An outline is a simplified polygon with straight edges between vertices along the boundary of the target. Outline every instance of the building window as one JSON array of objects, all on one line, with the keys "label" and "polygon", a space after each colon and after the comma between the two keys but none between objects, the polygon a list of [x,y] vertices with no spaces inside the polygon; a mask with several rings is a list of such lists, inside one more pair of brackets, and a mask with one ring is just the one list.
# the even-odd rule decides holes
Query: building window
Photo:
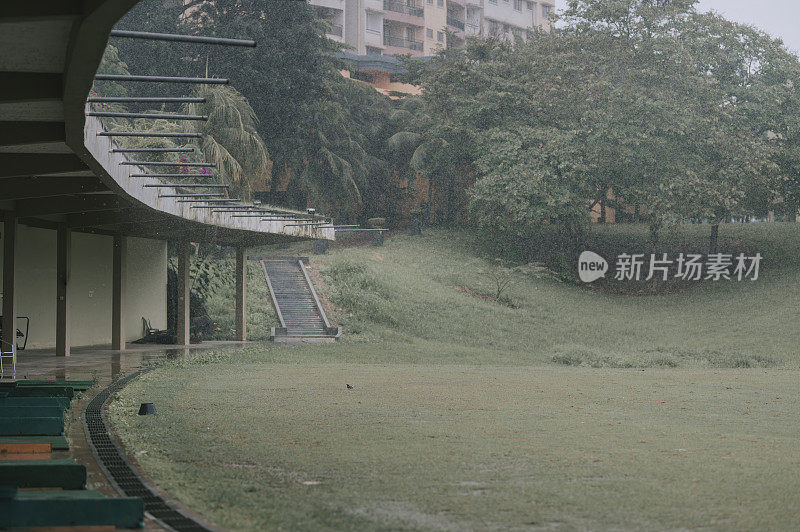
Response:
[{"label": "building window", "polygon": [[527,10],[532,11],[534,7],[534,2],[532,2],[528,1],[527,3],[526,1],[527,6]]},{"label": "building window", "polygon": [[444,42],[444,33],[440,31],[438,32],[437,33],[437,40],[440,42]]},{"label": "building window", "polygon": [[517,11],[522,11],[522,0],[514,0],[514,9]]},{"label": "building window", "polygon": [[368,12],[366,14],[366,30],[370,32],[378,33],[382,32],[383,23],[382,16],[379,14]]},{"label": "building window", "polygon": [[489,0],[490,5],[491,4],[495,4],[495,5],[497,4],[497,0]]},{"label": "building window", "polygon": [[549,18],[549,16],[552,10],[552,6],[547,4],[542,4],[542,16],[546,18]]},{"label": "building window", "polygon": [[431,5],[433,4],[433,0],[427,0],[427,3]]},{"label": "building window", "polygon": [[444,3],[444,0],[437,0],[437,6],[439,7],[443,7]]},{"label": "building window", "polygon": [[366,48],[366,54],[369,55],[382,55],[382,49],[374,47],[368,46]]},{"label": "building window", "polygon": [[429,28],[426,29],[426,34],[427,38],[433,38],[433,30]]}]

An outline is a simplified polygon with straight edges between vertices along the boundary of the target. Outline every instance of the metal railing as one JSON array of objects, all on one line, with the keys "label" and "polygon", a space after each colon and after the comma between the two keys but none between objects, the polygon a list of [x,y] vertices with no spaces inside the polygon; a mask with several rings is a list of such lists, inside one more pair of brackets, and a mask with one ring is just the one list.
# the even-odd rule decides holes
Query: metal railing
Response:
[{"label": "metal railing", "polygon": [[385,33],[383,41],[385,46],[391,46],[412,49],[410,50],[421,51],[423,48],[423,42],[416,41],[401,37],[387,34]]},{"label": "metal railing", "polygon": [[450,15],[448,15],[446,21],[447,21],[447,25],[451,26],[463,31],[465,28],[465,22],[454,17]]},{"label": "metal railing", "polygon": [[418,17],[423,17],[424,13],[424,9],[422,5],[417,3],[400,1],[398,0],[384,0],[383,4],[384,10],[411,15]]}]

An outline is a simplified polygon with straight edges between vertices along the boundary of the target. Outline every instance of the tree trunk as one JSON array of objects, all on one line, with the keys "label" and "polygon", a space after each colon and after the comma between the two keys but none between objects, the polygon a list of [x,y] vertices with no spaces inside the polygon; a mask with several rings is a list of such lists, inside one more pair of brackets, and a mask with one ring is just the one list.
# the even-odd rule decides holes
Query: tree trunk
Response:
[{"label": "tree trunk", "polygon": [[457,176],[450,176],[448,183],[447,203],[446,210],[446,220],[449,225],[454,221],[455,215],[455,204],[456,184]]},{"label": "tree trunk", "polygon": [[431,220],[433,209],[432,203],[433,199],[433,180],[430,178],[428,178],[428,197],[425,218],[425,225],[431,225]]},{"label": "tree trunk", "polygon": [[568,226],[569,241],[571,242],[574,247],[574,251],[578,253],[582,252],[586,247],[585,237],[582,224],[579,222],[574,222]]},{"label": "tree trunk", "polygon": [[719,245],[719,223],[714,223],[711,227],[711,232],[709,246],[709,254],[718,253]]},{"label": "tree trunk", "polygon": [[659,242],[659,234],[661,226],[660,224],[653,222],[649,225],[650,241],[651,246],[654,252]]},{"label": "tree trunk", "polygon": [[602,224],[606,224],[606,202],[604,197],[600,202],[600,214],[598,222]]}]

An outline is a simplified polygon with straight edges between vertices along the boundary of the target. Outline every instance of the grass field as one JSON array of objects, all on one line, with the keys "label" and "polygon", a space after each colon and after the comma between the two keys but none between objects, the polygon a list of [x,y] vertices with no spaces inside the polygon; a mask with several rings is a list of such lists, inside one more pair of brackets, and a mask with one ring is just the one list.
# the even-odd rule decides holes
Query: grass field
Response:
[{"label": "grass field", "polygon": [[[798,325],[800,318],[800,225],[725,226],[722,235],[763,253],[766,267],[759,282],[707,284],[689,292],[660,296],[617,296],[588,291],[547,277],[519,277],[509,292],[516,309],[462,292],[455,286],[486,294],[490,289],[486,262],[477,257],[471,236],[455,231],[429,231],[422,237],[395,236],[383,248],[351,247],[313,259],[322,281],[318,288],[338,307],[335,316],[349,334],[335,345],[283,347],[266,344],[170,363],[130,384],[110,407],[114,427],[147,472],[174,496],[228,530],[403,529],[407,530],[562,529],[797,529],[800,524],[800,361]],[[601,228],[603,238],[646,241],[646,234],[638,227]],[[666,236],[676,242],[704,238],[703,227],[687,227]],[[135,415],[140,401],[155,401],[160,414],[141,418]]]}]

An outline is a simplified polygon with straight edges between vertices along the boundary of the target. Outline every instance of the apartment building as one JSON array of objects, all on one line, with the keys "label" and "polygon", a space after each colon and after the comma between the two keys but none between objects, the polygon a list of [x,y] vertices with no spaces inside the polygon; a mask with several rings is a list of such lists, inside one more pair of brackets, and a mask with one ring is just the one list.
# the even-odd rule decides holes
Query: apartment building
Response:
[{"label": "apartment building", "polygon": [[514,0],[308,0],[318,15],[328,23],[328,36],[335,40],[348,44],[355,55],[392,55],[409,54],[414,57],[434,55],[441,47],[460,47],[469,38],[491,36],[511,39],[517,37],[525,39],[529,32],[537,28],[549,29],[550,15],[554,8],[553,0],[544,1]]}]

